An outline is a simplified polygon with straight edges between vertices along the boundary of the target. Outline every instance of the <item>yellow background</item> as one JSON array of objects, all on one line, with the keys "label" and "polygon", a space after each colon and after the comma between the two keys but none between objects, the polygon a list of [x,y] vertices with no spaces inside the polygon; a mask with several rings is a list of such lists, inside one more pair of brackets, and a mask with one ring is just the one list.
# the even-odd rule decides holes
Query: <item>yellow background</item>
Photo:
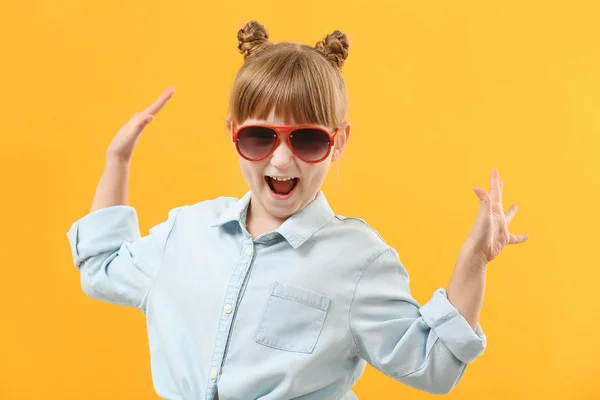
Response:
[{"label": "yellow background", "polygon": [[[333,167],[324,189],[336,213],[363,217],[397,249],[410,272],[415,298],[424,303],[435,288],[445,285],[478,206],[472,186],[487,186],[490,168],[497,167],[505,181],[505,207],[517,202],[521,209],[512,225],[513,232],[531,234],[528,244],[508,248],[489,268],[487,291],[481,321],[490,342],[487,351],[469,369],[450,399],[600,399],[598,269],[600,171],[598,154],[600,126],[600,7],[593,1],[319,1],[286,2],[278,1],[24,1],[3,1],[0,7],[0,168],[1,174],[0,399],[156,399],[151,382],[148,347],[143,316],[137,311],[95,302],[83,296],[65,235],[71,223],[87,213],[103,166],[104,152],[115,132],[132,114],[150,104],[168,85],[175,85],[177,94],[143,135],[133,160],[130,201],[140,214],[142,232],[165,219],[169,208],[223,195],[241,196],[246,190],[224,128],[229,87],[243,59],[236,51],[236,33],[249,19],[257,19],[270,30],[272,41],[292,40],[312,45],[336,28],[348,34],[351,46],[344,72],[350,95],[351,142],[343,160]],[[369,368],[354,389],[361,399],[424,399],[435,398],[403,386]]]}]

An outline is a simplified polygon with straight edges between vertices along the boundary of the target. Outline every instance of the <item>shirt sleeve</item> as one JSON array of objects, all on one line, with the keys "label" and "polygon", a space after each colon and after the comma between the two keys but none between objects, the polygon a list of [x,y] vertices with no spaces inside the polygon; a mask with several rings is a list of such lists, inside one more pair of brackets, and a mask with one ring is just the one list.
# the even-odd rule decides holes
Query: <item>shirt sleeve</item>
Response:
[{"label": "shirt sleeve", "polygon": [[163,251],[181,208],[174,208],[169,212],[167,220],[151,228],[147,236],[141,237],[136,210],[129,206],[120,205],[109,207],[94,211],[75,222],[67,233],[75,267],[79,270],[82,289],[91,298],[113,304],[143,309],[146,296],[152,285],[162,262]]},{"label": "shirt sleeve", "polygon": [[396,252],[389,248],[375,259],[364,271],[358,282],[350,311],[350,328],[355,340],[359,356],[381,372],[398,381],[416,389],[435,394],[448,394],[462,378],[467,364],[471,363],[482,354],[486,346],[486,338],[479,325],[475,332],[448,299],[444,289],[438,289],[427,303],[421,307],[412,297],[409,288],[409,277]]}]

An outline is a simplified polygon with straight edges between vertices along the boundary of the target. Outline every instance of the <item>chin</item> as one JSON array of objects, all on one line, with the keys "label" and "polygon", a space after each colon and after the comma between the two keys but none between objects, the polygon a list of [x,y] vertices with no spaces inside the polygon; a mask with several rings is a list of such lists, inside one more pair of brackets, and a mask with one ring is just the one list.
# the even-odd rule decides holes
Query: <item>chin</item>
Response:
[{"label": "chin", "polygon": [[272,216],[279,219],[286,219],[293,215],[302,209],[306,202],[303,199],[304,192],[298,184],[291,193],[285,196],[275,194],[268,184],[264,184],[259,187],[256,193],[260,195],[260,200],[266,212]]},{"label": "chin", "polygon": [[310,190],[309,192],[305,186],[306,180],[302,177],[295,178],[296,182],[292,190],[288,193],[284,195],[276,192],[268,178],[265,176],[261,177],[253,177],[252,182],[255,184],[251,186],[251,191],[256,197],[264,211],[269,215],[280,220],[284,220],[299,212],[312,201],[314,200],[317,194],[318,190]]},{"label": "chin", "polygon": [[280,218],[286,218],[297,212],[302,202],[300,199],[302,191],[294,192],[288,197],[284,199],[279,198],[278,196],[273,194],[269,187],[265,187],[267,189],[263,191],[265,199],[264,203],[269,213]]}]

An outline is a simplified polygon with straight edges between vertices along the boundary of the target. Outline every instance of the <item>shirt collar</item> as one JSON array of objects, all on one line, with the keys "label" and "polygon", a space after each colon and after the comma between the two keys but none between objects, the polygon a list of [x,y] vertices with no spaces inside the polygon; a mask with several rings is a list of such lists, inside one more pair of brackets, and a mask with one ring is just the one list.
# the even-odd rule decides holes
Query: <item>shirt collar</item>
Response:
[{"label": "shirt collar", "polygon": [[[274,232],[278,233],[286,239],[294,249],[300,246],[320,229],[328,223],[334,215],[323,192],[319,191],[315,199],[299,212],[290,217],[277,229]],[[238,222],[243,230],[245,227],[246,214],[251,198],[251,192],[249,191],[238,201],[231,204],[217,219],[211,226],[214,227],[219,227],[231,222]]]},{"label": "shirt collar", "polygon": [[243,226],[245,226],[246,213],[249,203],[250,203],[251,193],[249,190],[242,198],[237,201],[233,202],[218,216],[216,220],[210,227],[218,227],[226,224],[232,222],[237,221]]}]

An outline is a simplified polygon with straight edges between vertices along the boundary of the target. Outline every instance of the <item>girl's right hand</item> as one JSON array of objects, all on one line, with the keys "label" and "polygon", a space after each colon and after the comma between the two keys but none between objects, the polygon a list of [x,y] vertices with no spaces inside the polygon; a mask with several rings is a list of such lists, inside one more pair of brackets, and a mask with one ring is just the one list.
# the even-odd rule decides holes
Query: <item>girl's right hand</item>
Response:
[{"label": "girl's right hand", "polygon": [[132,157],[133,151],[146,125],[153,120],[156,115],[165,105],[174,93],[174,88],[168,87],[156,101],[143,111],[135,114],[117,133],[110,144],[107,150],[107,158],[128,163]]}]

